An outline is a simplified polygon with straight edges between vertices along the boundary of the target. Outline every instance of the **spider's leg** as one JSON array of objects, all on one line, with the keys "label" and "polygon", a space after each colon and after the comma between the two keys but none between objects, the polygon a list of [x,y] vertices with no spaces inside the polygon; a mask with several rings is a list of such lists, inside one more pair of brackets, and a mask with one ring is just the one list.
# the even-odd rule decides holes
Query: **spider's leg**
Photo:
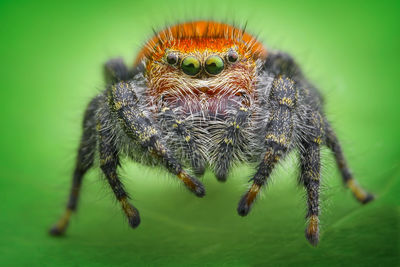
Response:
[{"label": "spider's leg", "polygon": [[222,182],[226,181],[233,155],[233,149],[240,145],[241,131],[245,126],[248,121],[250,114],[248,109],[244,107],[240,107],[232,117],[228,120],[226,129],[224,134],[221,140],[218,144],[217,154],[215,158],[216,159],[214,172],[218,180]]},{"label": "spider's leg", "polygon": [[121,58],[116,58],[108,61],[104,64],[104,75],[106,83],[110,84],[112,83],[116,83],[120,81],[125,81],[129,79],[131,75],[131,74]]},{"label": "spider's leg", "polygon": [[143,148],[148,150],[154,157],[159,159],[167,169],[171,173],[177,176],[189,190],[199,197],[203,197],[205,194],[205,189],[201,182],[188,174],[166,146],[156,125],[152,118],[144,113],[144,110],[139,107],[137,96],[136,96],[133,83],[121,82],[112,86],[108,92],[111,99],[111,108],[115,111],[125,127],[126,131],[133,140],[137,140]]},{"label": "spider's leg", "polygon": [[308,220],[308,226],[305,232],[306,237],[311,244],[315,246],[319,243],[319,222],[318,218],[319,212],[319,199],[320,177],[320,145],[322,141],[323,132],[323,122],[322,117],[318,111],[311,111],[307,117],[308,125],[312,126],[310,131],[307,136],[303,137],[300,148],[300,156],[301,174],[300,179],[307,191],[307,203],[308,209],[306,217]]},{"label": "spider's leg", "polygon": [[114,136],[112,132],[112,127],[109,126],[107,122],[109,122],[111,118],[107,118],[109,114],[98,114],[98,122],[97,126],[99,141],[100,167],[105,175],[108,182],[115,196],[119,202],[126,216],[131,227],[136,228],[140,223],[140,218],[138,210],[128,201],[129,197],[125,190],[123,185],[119,178],[117,172],[117,168],[119,165],[119,159],[118,152],[114,139],[113,141]]},{"label": "spider's leg", "polygon": [[278,51],[274,52],[271,52],[267,58],[267,59],[264,65],[268,70],[276,75],[284,75],[290,77],[292,77],[298,75],[302,75],[301,71],[300,69],[291,56],[285,53]]},{"label": "spider's leg", "polygon": [[319,208],[319,197],[320,175],[320,149],[318,143],[309,143],[303,144],[303,148],[301,151],[301,179],[307,191],[307,200],[308,208],[307,217],[309,221],[308,226],[305,233],[307,238],[312,245],[317,245],[319,238],[318,218]]},{"label": "spider's leg", "polygon": [[296,62],[293,57],[286,53],[279,51],[271,51],[268,56],[264,65],[264,69],[276,76],[282,75],[290,78],[295,81],[296,85],[306,91],[311,91],[312,105],[316,105],[320,106],[323,102],[323,99],[316,87],[308,81],[304,75],[300,67]]},{"label": "spider's leg", "polygon": [[98,107],[98,96],[89,103],[84,116],[83,125],[83,131],[76,161],[76,166],[74,171],[68,204],[64,213],[57,223],[50,229],[50,234],[55,236],[62,235],[65,231],[68,225],[72,212],[76,210],[83,177],[93,164],[95,148],[96,148],[96,119],[95,114]]},{"label": "spider's leg", "polygon": [[252,179],[253,183],[247,193],[242,196],[237,209],[239,215],[243,216],[247,215],[259,192],[266,183],[268,178],[277,162],[285,155],[289,148],[293,130],[293,116],[296,105],[297,97],[297,89],[293,81],[289,78],[278,76],[273,82],[269,98],[269,102],[272,110],[266,130],[265,139],[267,149],[255,175]]},{"label": "spider's leg", "polygon": [[166,123],[169,128],[173,129],[173,132],[179,136],[183,141],[185,146],[186,152],[190,157],[191,165],[196,175],[203,175],[205,171],[205,157],[203,153],[199,149],[199,147],[196,141],[193,137],[189,129],[183,120],[179,119],[175,113],[168,107],[164,107],[161,111],[161,117]]},{"label": "spider's leg", "polygon": [[326,143],[329,148],[333,151],[336,161],[338,167],[341,173],[343,181],[350,189],[358,201],[364,204],[368,203],[374,199],[373,195],[365,191],[357,182],[353,177],[351,172],[348,167],[347,162],[344,156],[339,142],[333,130],[327,122],[325,122],[326,126]]}]

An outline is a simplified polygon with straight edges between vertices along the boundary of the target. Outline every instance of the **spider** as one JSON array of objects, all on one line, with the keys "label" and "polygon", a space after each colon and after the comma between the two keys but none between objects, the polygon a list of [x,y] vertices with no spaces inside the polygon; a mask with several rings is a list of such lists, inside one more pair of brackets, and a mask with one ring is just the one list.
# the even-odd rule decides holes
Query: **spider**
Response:
[{"label": "spider", "polygon": [[[243,28],[213,21],[195,21],[174,25],[156,33],[146,44],[139,54],[132,68],[127,67],[121,59],[113,59],[105,64],[106,89],[89,102],[83,121],[83,132],[77,157],[68,204],[65,213],[49,232],[57,237],[65,232],[72,212],[76,210],[83,176],[93,166],[96,149],[99,153],[100,166],[131,227],[136,228],[140,222],[139,212],[131,203],[117,172],[122,155],[140,163],[152,166],[162,165],[170,173],[174,175],[192,192],[199,197],[205,196],[205,189],[201,182],[191,174],[201,177],[207,167],[212,169],[218,181],[226,181],[232,165],[240,162],[257,163],[250,188],[240,199],[237,210],[239,215],[246,216],[263,188],[268,182],[275,166],[292,150],[297,150],[300,160],[300,181],[307,191],[308,223],[304,235],[313,246],[319,242],[320,147],[325,145],[332,150],[344,182],[350,189],[358,201],[365,204],[373,199],[373,195],[366,192],[357,184],[348,167],[338,140],[323,111],[323,99],[317,90],[305,77],[296,62],[287,54],[277,51],[269,51]],[[189,166],[190,172],[183,166]]]}]

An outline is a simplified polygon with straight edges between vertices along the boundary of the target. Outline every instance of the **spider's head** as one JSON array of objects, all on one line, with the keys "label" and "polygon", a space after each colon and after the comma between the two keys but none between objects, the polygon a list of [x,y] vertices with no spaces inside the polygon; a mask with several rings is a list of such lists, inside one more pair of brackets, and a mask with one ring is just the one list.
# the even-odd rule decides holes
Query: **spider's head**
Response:
[{"label": "spider's head", "polygon": [[266,51],[263,46],[252,37],[241,29],[225,24],[213,22],[198,21],[181,24],[168,28],[156,34],[147,44],[139,56],[136,64],[144,62],[146,69],[146,75],[149,89],[148,94],[156,105],[180,106],[189,111],[207,110],[215,113],[223,109],[232,101],[238,102],[249,105],[253,99],[256,84],[257,60],[266,58]]}]

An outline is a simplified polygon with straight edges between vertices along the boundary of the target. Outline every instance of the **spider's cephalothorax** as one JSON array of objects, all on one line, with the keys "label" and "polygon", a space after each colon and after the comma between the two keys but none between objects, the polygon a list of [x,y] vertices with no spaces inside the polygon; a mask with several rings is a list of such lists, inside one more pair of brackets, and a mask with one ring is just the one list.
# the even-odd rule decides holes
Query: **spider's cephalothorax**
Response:
[{"label": "spider's cephalothorax", "polygon": [[305,237],[315,246],[318,242],[319,187],[320,183],[320,147],[325,144],[333,151],[344,182],[360,202],[366,203],[373,199],[372,195],[365,192],[356,182],[351,175],[337,139],[323,112],[322,99],[318,92],[306,79],[291,57],[279,52],[268,52],[261,43],[241,29],[226,24],[207,21],[199,21],[175,25],[157,33],[143,48],[132,68],[128,68],[119,58],[105,64],[107,88],[90,102],[85,114],[83,125],[83,133],[77,159],[69,201],[64,215],[51,230],[52,235],[62,235],[68,224],[71,213],[76,210],[82,178],[88,169],[93,166],[95,150],[99,151],[101,169],[126,215],[131,226],[136,227],[140,222],[139,212],[128,200],[128,196],[119,178],[117,171],[120,156],[126,155],[139,162],[152,165],[161,165],[183,182],[188,189],[201,198],[206,193],[201,182],[185,171],[183,165],[190,167],[195,175],[202,175],[207,167],[211,167],[219,181],[225,181],[234,162],[253,162],[258,163],[250,188],[240,199],[237,211],[242,216],[247,215],[262,188],[268,181],[273,168],[292,149],[299,150],[301,170],[300,180],[307,190],[308,220]]}]

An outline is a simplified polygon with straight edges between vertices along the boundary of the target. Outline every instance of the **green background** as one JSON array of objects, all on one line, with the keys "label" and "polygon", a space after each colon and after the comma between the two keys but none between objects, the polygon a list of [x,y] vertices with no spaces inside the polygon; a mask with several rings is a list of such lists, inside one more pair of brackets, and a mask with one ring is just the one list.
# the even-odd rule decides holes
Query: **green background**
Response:
[{"label": "green background", "polygon": [[[0,239],[0,265],[62,266],[115,265],[210,265],[243,266],[266,265],[356,265],[363,266],[399,264],[399,188],[400,165],[399,118],[399,52],[400,44],[399,5],[388,2],[354,2],[250,1],[199,1],[195,2],[163,1],[131,2],[77,1],[43,2],[1,1],[0,6],[0,80],[1,84]],[[174,178],[166,176],[163,170],[145,167],[124,160],[122,175],[136,206],[141,212],[142,222],[139,228],[131,230],[97,169],[91,171],[85,180],[78,214],[73,217],[67,236],[59,239],[48,236],[46,232],[62,212],[68,193],[75,154],[81,131],[81,119],[86,102],[104,87],[101,65],[111,57],[121,56],[130,63],[145,40],[152,35],[152,27],[158,29],[167,23],[200,18],[213,18],[229,22],[248,22],[248,30],[256,35],[272,49],[280,49],[293,55],[313,82],[319,86],[326,99],[326,111],[340,138],[351,167],[360,183],[377,195],[377,200],[365,206],[359,205],[342,185],[331,154],[327,149],[323,151],[323,186],[321,195],[321,239],[318,248],[311,247],[304,238],[305,191],[296,185],[297,161],[293,154],[273,173],[273,181],[248,217],[242,218],[236,214],[236,206],[253,171],[247,166],[238,166],[225,184],[218,183],[209,170],[203,178],[207,191],[206,198],[199,199],[190,194]]]}]

